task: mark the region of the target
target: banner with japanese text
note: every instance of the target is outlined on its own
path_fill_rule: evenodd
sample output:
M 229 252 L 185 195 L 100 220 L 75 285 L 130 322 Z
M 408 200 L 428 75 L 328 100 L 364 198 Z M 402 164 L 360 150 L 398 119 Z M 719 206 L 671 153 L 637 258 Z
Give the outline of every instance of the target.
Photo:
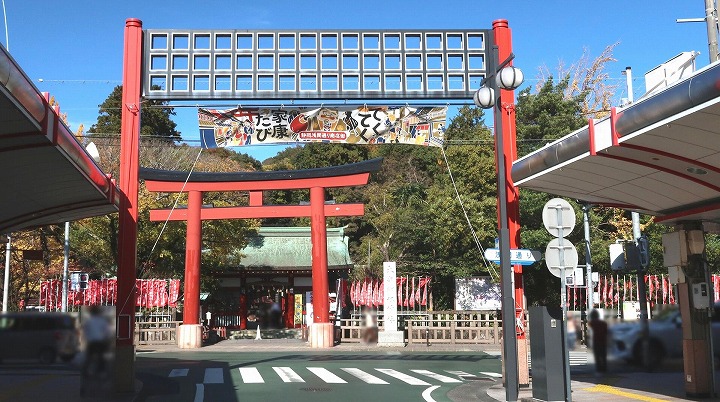
M 360 107 L 323 107 L 314 109 L 300 108 L 280 108 L 276 109 L 258 108 L 238 108 L 223 110 L 198 108 L 198 117 L 202 146 L 208 148 L 303 142 L 317 142 L 359 144 L 381 144 L 388 143 L 411 144 L 429 146 L 443 146 L 446 123 L 447 107 L 372 106 Z

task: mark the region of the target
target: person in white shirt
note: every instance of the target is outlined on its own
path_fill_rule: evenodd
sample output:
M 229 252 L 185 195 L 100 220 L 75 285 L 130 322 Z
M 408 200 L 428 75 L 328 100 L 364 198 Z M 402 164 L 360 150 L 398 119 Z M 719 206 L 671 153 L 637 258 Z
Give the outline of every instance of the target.
M 83 375 L 101 373 L 105 373 L 105 354 L 111 341 L 111 328 L 107 318 L 103 316 L 99 306 L 92 306 L 90 309 L 90 317 L 84 321 L 82 325 L 83 333 L 86 344 L 86 357 L 83 366 Z M 89 373 L 92 363 L 95 363 L 93 373 Z

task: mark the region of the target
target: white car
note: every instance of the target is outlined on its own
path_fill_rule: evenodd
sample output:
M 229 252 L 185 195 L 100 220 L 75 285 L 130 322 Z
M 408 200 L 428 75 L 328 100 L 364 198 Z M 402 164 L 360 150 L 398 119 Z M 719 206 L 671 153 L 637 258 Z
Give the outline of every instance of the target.
M 658 367 L 664 358 L 682 358 L 682 341 L 683 337 L 682 330 L 682 319 L 679 309 L 671 308 L 658 313 L 653 319 L 648 321 L 649 335 L 649 342 L 648 367 Z M 609 344 L 608 353 L 612 357 L 635 363 L 643 362 L 642 356 L 641 325 L 639 321 L 615 324 L 609 328 Z M 713 334 L 714 355 L 720 357 L 720 304 L 715 304 L 711 325 Z

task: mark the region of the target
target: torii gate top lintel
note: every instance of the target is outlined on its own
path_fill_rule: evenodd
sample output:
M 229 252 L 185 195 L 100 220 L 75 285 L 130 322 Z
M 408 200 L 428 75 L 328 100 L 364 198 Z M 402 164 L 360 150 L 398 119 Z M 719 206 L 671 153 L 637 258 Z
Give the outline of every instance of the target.
M 366 174 L 379 170 L 384 158 L 377 158 L 356 163 L 337 166 L 297 170 L 268 171 L 252 172 L 194 172 L 174 171 L 145 168 L 140 168 L 140 178 L 147 181 L 169 183 L 208 183 L 273 182 L 324 179 Z M 335 187 L 332 185 L 319 185 L 323 187 Z M 352 185 L 345 181 L 342 186 Z M 364 182 L 358 184 L 367 184 L 367 178 Z M 160 191 L 154 189 L 150 191 Z

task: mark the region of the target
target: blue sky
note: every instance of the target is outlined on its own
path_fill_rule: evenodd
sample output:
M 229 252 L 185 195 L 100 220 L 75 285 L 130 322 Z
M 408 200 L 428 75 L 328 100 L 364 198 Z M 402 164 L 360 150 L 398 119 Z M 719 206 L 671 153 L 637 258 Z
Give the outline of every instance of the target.
M 5 0 L 10 53 L 40 90 L 50 92 L 59 102 L 74 131 L 82 122 L 87 129 L 97 118 L 98 106 L 121 81 L 124 22 L 128 18 L 140 18 L 145 29 L 421 29 L 489 29 L 495 19 L 507 19 L 512 29 L 515 65 L 522 68 L 530 85 L 538 77 L 538 67 L 546 66 L 553 72 L 560 62 L 568 65 L 578 60 L 586 48 L 591 56 L 598 56 L 606 46 L 618 42 L 614 55 L 617 61 L 611 64 L 608 72 L 624 92 L 625 80 L 621 72 L 627 65 L 633 68 L 635 98 L 643 93 L 645 72 L 683 51 L 699 50 L 698 67 L 709 64 L 705 23 L 676 24 L 676 18 L 704 17 L 704 0 L 603 1 L 567 0 L 523 1 L 519 0 L 489 1 L 482 0 L 406 1 L 289 1 L 285 0 L 253 1 L 128 0 L 118 1 L 81 0 Z M 181 108 L 175 120 L 184 138 L 197 146 L 198 134 L 195 109 Z M 240 149 L 261 161 L 275 154 L 279 148 L 275 146 L 254 146 Z M 0 34 L 0 43 L 7 45 L 3 30 Z

